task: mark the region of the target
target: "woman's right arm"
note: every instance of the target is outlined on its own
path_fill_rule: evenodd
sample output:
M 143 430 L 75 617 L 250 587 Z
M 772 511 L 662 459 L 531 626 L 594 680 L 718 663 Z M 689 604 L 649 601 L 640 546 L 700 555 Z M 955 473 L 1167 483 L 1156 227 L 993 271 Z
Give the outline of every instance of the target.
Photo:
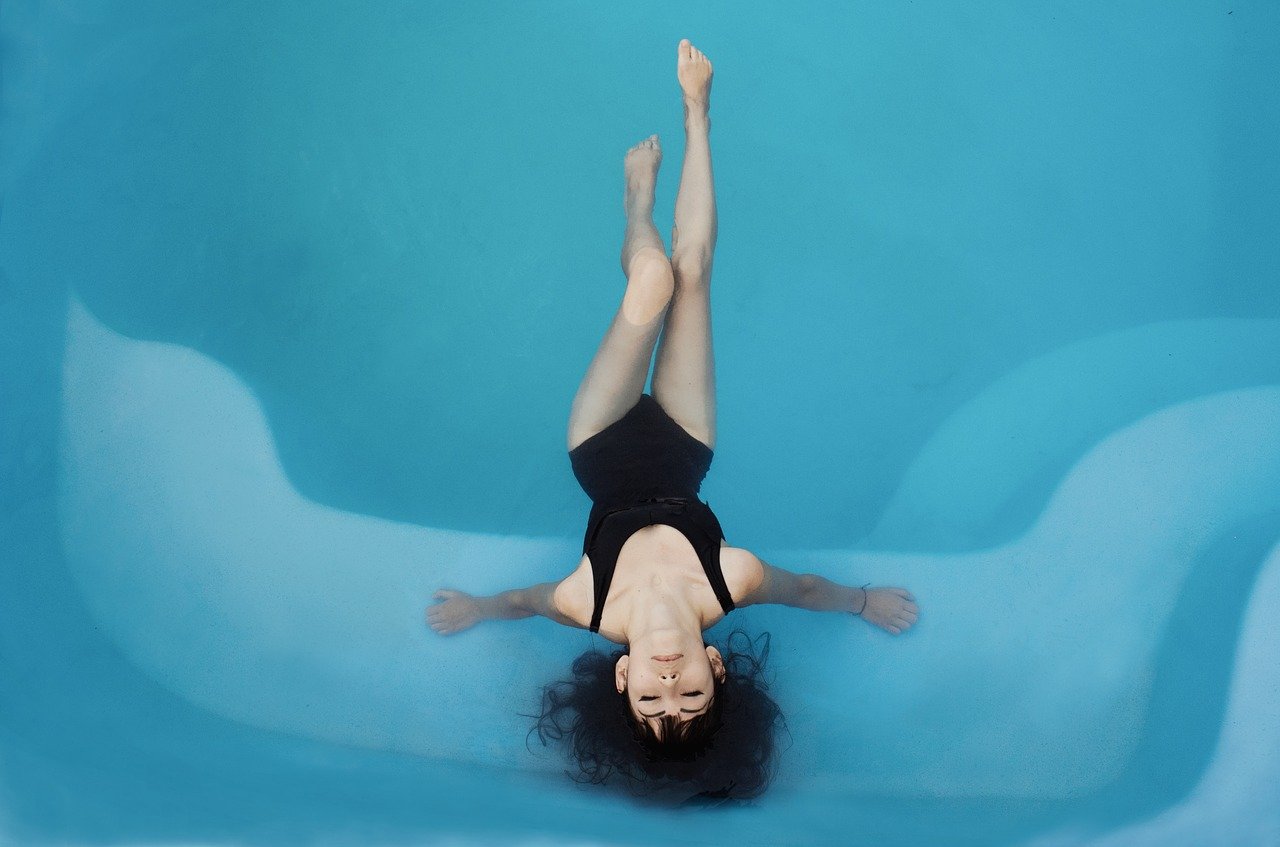
M 442 635 L 456 634 L 484 620 L 514 620 L 540 615 L 565 625 L 579 627 L 578 623 L 561 613 L 554 602 L 554 592 L 560 582 L 553 581 L 538 584 L 524 588 L 508 590 L 495 595 L 478 597 L 452 589 L 440 589 L 433 595 L 437 603 L 426 609 L 427 621 L 433 630 Z

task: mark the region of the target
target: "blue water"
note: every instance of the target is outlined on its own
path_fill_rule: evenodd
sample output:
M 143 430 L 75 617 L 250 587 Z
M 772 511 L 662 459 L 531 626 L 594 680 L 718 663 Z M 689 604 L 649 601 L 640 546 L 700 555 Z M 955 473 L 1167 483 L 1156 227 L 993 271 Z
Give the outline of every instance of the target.
M 84 2 L 0 6 L 3 178 L 0 257 L 0 843 L 566 843 L 903 844 L 1011 845 L 1280 844 L 1280 320 L 1279 7 L 1265 3 L 742 5 L 219 3 Z M 587 505 L 563 454 L 569 401 L 620 296 L 622 152 L 654 131 L 665 145 L 656 222 L 668 234 L 683 142 L 673 48 L 687 35 L 716 62 L 712 118 L 720 228 L 713 296 L 720 418 L 716 460 L 704 489 L 734 546 L 847 582 L 909 586 L 921 604 L 920 624 L 898 639 L 853 620 L 754 606 L 722 623 L 773 632 L 772 679 L 790 726 L 775 787 L 750 807 L 673 813 L 637 808 L 567 782 L 555 751 L 524 746 L 537 689 L 598 639 L 542 621 L 490 624 L 446 641 L 422 626 L 421 608 L 441 583 L 483 593 L 564 574 L 576 562 Z

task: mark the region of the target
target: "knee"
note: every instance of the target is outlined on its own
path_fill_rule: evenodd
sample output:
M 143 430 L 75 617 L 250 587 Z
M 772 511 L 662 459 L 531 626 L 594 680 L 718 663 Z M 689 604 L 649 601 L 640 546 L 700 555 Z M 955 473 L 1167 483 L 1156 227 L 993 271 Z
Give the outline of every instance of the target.
M 671 263 L 662 249 L 652 246 L 646 246 L 634 251 L 629 260 L 629 264 L 623 268 L 629 281 L 638 277 L 645 277 L 671 271 Z
M 665 254 L 658 250 L 640 252 L 632 259 L 629 269 L 627 289 L 623 299 L 622 309 L 624 317 L 633 324 L 646 324 L 658 317 L 665 311 L 674 293 L 675 283 L 673 269 Z
M 672 258 L 671 263 L 676 281 L 682 287 L 704 285 L 709 283 L 711 272 L 712 254 L 709 250 L 695 248 L 677 251 Z

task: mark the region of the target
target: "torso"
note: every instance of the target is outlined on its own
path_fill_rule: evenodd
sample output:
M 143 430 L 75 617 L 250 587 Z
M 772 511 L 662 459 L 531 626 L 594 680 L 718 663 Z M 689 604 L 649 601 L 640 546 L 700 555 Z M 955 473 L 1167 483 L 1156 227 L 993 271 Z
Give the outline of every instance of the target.
M 724 612 L 709 583 L 698 555 L 689 541 L 677 528 L 664 524 L 654 524 L 638 530 L 629 537 L 621 549 L 605 602 L 599 633 L 616 643 L 626 643 L 622 630 L 641 594 L 652 595 L 639 589 L 650 587 L 679 594 L 688 599 L 700 613 L 704 630 L 723 618 Z M 584 553 L 577 568 L 556 587 L 553 597 L 557 609 L 576 624 L 585 627 L 589 625 L 594 607 L 593 573 L 589 557 Z M 747 551 L 721 543 L 720 566 L 730 593 L 736 603 L 758 586 L 763 576 L 759 560 Z

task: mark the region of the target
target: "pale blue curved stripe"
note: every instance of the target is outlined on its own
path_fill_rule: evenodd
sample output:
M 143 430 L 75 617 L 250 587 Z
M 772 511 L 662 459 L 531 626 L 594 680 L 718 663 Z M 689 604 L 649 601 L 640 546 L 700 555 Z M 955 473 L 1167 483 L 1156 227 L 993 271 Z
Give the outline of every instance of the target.
M 963 550 L 996 545 L 1023 532 L 1045 506 L 1045 494 L 1087 450 L 1108 433 L 1164 406 L 1208 393 L 1240 387 L 1280 383 L 1280 321 L 1256 319 L 1212 319 L 1151 324 L 1078 341 L 1031 360 L 1008 373 L 950 415 L 917 454 L 864 545 L 880 549 Z

